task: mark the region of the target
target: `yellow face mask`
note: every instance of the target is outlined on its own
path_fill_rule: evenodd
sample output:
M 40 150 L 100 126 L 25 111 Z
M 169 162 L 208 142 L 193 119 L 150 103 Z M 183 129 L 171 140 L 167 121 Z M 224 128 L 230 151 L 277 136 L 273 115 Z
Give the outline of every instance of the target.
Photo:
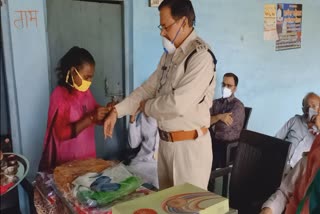
M 72 87 L 79 91 L 84 92 L 88 90 L 92 82 L 90 81 L 84 80 L 77 70 L 76 68 L 75 70 L 77 74 L 80 78 L 82 81 L 81 85 L 79 86 L 76 84 L 74 80 L 72 74 L 71 76 L 73 84 L 71 84 L 68 82 L 70 74 L 70 69 L 68 72 L 66 78 L 66 83 L 70 85 Z

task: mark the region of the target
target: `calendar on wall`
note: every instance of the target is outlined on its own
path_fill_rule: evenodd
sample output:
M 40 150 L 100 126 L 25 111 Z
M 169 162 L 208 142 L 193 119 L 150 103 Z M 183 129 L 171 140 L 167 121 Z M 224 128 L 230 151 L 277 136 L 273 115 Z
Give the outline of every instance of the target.
M 149 0 L 149 6 L 152 7 L 158 7 L 161 3 L 163 0 Z

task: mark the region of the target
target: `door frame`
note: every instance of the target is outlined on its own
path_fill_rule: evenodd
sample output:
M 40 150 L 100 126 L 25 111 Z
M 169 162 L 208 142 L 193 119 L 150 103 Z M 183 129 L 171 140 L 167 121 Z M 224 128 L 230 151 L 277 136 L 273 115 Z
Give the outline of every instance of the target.
M 12 140 L 13 152 L 23 154 L 21 142 L 21 131 L 19 115 L 18 106 L 17 93 L 15 77 L 14 73 L 13 54 L 13 49 L 11 41 L 11 32 L 9 14 L 9 10 L 7 2 L 3 2 L 1 9 L 1 30 L 3 42 L 3 55 L 4 61 L 3 61 L 5 69 L 5 76 L 6 80 L 7 92 L 9 111 L 10 124 L 11 134 Z

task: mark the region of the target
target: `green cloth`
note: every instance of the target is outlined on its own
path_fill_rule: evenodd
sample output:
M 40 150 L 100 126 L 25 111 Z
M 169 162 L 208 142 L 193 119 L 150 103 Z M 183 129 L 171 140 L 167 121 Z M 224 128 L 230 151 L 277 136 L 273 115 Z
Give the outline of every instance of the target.
M 310 214 L 319 214 L 320 212 L 320 168 L 317 172 L 315 177 L 309 187 L 304 197 L 300 202 L 297 209 L 296 214 L 300 214 L 308 197 L 309 197 L 309 210 Z
M 104 206 L 121 197 L 129 194 L 134 191 L 142 185 L 142 181 L 139 177 L 133 176 L 132 176 L 119 183 L 120 184 L 120 188 L 118 190 L 109 192 L 97 192 L 89 190 L 79 191 L 77 194 L 77 198 L 82 204 L 86 204 L 88 206 L 93 206 L 93 207 L 97 206 L 99 207 Z

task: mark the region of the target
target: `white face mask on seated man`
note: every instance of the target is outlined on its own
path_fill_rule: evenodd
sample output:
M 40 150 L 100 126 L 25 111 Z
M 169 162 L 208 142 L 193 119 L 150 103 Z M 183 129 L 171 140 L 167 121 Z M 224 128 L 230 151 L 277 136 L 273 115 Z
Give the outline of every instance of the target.
M 222 97 L 225 98 L 229 98 L 232 94 L 232 90 L 227 87 L 223 87 L 222 90 Z
M 316 135 L 320 134 L 320 129 L 319 125 L 317 126 L 316 122 L 316 118 L 318 115 L 318 111 L 313 108 L 309 107 L 308 114 L 308 120 L 311 124 L 312 126 L 310 128 L 311 133 L 315 134 Z M 319 107 L 316 108 L 319 109 Z
M 318 114 L 318 112 L 314 109 L 310 107 L 308 113 L 308 120 L 312 122 L 316 119 L 315 118 Z

